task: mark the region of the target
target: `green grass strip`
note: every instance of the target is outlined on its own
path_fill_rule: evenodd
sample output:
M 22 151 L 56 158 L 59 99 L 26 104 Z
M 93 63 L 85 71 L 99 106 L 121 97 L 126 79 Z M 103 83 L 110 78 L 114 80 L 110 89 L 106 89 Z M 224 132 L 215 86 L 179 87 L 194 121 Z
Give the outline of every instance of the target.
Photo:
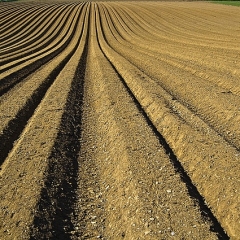
M 211 1 L 214 3 L 222 4 L 226 5 L 239 6 L 240 6 L 240 1 Z

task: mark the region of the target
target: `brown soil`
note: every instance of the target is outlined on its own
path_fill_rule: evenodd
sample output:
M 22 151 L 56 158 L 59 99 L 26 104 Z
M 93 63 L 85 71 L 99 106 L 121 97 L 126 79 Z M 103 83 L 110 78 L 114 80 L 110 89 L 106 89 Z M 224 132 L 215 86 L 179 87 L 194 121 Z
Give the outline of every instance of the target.
M 13 3 L 0 3 L 0 195 L 0 239 L 195 239 L 239 239 L 240 225 L 240 152 L 240 92 L 239 81 L 240 75 L 238 58 L 240 53 L 240 8 L 201 2 L 133 2 L 51 3 L 17 2 Z

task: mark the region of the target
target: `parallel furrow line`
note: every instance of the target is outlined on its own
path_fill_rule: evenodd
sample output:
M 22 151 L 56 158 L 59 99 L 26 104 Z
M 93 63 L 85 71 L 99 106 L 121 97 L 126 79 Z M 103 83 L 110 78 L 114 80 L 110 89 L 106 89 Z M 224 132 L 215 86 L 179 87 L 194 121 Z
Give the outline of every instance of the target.
M 172 95 L 180 102 L 192 111 L 202 120 L 219 134 L 226 141 L 237 149 L 239 149 L 239 143 L 238 132 L 236 129 L 238 118 L 239 117 L 235 114 L 237 106 L 230 105 L 226 100 L 226 95 L 221 94 L 222 88 L 218 89 L 220 94 L 216 93 L 218 100 L 212 99 L 213 93 L 208 91 L 212 86 L 207 82 L 200 78 L 195 78 L 193 83 L 191 80 L 192 78 L 192 73 L 184 72 L 179 67 L 178 70 L 182 72 L 178 76 L 178 78 L 168 70 L 173 68 L 168 64 L 166 60 L 164 62 L 156 60 L 152 57 L 148 57 L 147 53 L 142 53 L 138 55 L 134 55 L 137 50 L 133 51 L 131 48 L 127 48 L 126 44 L 119 45 L 119 41 L 111 42 L 117 49 L 117 51 L 135 65 L 144 71 L 149 77 L 154 79 L 161 87 Z M 187 94 L 175 86 L 180 86 L 184 84 L 186 89 L 190 89 L 192 85 L 199 90 L 197 92 L 192 92 L 192 96 Z M 228 104 L 227 107 L 232 114 L 228 119 L 221 117 L 221 107 Z M 200 91 L 204 92 L 205 98 L 200 101 L 196 102 L 196 96 Z M 158 71 L 152 71 L 152 65 L 154 61 L 156 66 L 158 66 Z M 237 95 L 230 96 L 236 101 L 240 100 Z M 114 30 L 114 26 L 110 20 L 108 20 L 110 25 L 110 29 Z M 120 34 L 118 30 L 114 39 Z M 109 15 L 105 17 L 109 19 Z M 223 104 L 219 104 L 221 100 Z M 147 59 L 144 61 L 141 59 Z M 176 67 L 173 69 L 176 71 Z
M 73 41 L 73 37 L 78 33 L 76 33 L 77 25 L 80 21 L 80 17 L 84 17 L 78 12 L 84 10 L 78 8 L 77 12 L 80 16 L 75 15 L 73 19 L 73 23 L 69 31 L 71 31 L 71 36 L 70 34 L 68 44 L 66 47 L 65 52 L 54 58 L 52 57 L 51 63 L 43 67 L 33 74 L 28 77 L 24 83 L 18 87 L 18 86 L 1 99 L 1 116 L 2 120 L 0 140 L 1 144 L 0 153 L 0 164 L 2 164 L 7 156 L 13 145 L 14 141 L 18 138 L 26 124 L 28 120 L 32 115 L 44 96 L 48 89 L 53 83 L 56 77 L 61 71 L 72 56 L 76 50 L 77 46 L 71 46 L 70 42 Z M 15 91 L 20 91 L 21 89 L 22 93 L 18 92 L 18 96 L 23 95 L 21 101 L 19 100 L 13 107 L 9 113 L 9 107 L 5 107 L 10 103 Z M 30 92 L 25 92 L 25 87 Z M 17 89 L 20 87 L 20 90 Z
M 166 103 L 171 110 L 185 121 L 190 125 L 197 130 L 203 131 L 204 132 L 208 134 L 212 134 L 216 136 L 220 136 L 223 138 L 225 137 L 218 133 L 207 123 L 196 115 L 193 111 L 179 101 L 177 101 L 178 99 L 170 92 L 163 86 L 159 84 L 155 87 L 157 87 L 159 93 Z M 148 55 L 154 58 L 159 59 L 153 54 L 149 53 L 149 51 L 145 49 L 141 49 L 142 46 L 139 40 L 138 42 L 137 40 L 138 44 L 135 41 L 133 44 L 139 45 L 136 49 L 134 47 L 134 52 L 138 52 L 141 54 Z M 120 38 L 125 39 L 125 35 L 120 34 L 120 28 L 117 32 L 120 36 L 119 38 L 115 36 L 115 39 L 118 39 L 118 43 L 119 42 L 123 45 L 126 50 L 127 47 L 131 48 L 132 45 L 128 44 L 128 41 L 121 41 Z M 114 24 L 111 26 L 111 30 L 113 26 L 117 26 L 122 23 L 115 22 L 114 17 L 110 19 L 110 24 L 113 20 Z M 231 143 L 225 139 L 226 140 L 226 144 L 230 144 L 231 146 Z M 168 62 L 168 60 L 164 59 L 160 59 L 163 61 Z M 152 84 L 156 84 L 154 80 L 152 80 Z M 129 59 L 128 60 L 133 64 Z
M 5 45 L 2 41 L 0 48 L 1 48 L 1 55 L 3 56 L 8 53 L 14 54 L 16 45 L 19 49 L 21 46 L 21 41 L 26 46 L 31 43 L 30 41 L 34 42 L 34 40 L 38 39 L 42 29 L 46 28 L 46 25 L 48 25 L 52 18 L 56 18 L 58 17 L 54 15 L 58 15 L 61 13 L 61 7 L 60 6 L 53 8 L 53 7 L 47 10 L 42 10 L 38 17 L 34 17 L 34 20 L 29 22 L 28 25 L 21 29 L 19 28 L 17 32 L 13 36 L 8 38 L 5 42 Z M 66 7 L 62 7 L 63 9 L 67 7 L 65 6 Z M 35 31 L 35 36 L 34 34 Z
M 24 27 L 28 26 L 29 22 L 37 16 L 41 11 L 45 11 L 49 6 L 42 7 L 40 8 L 36 6 L 33 7 L 26 12 L 23 13 L 25 14 L 18 15 L 10 20 L 4 29 L 3 28 L 1 33 L 0 31 L 0 34 L 2 34 L 1 39 L 0 37 L 1 42 L 7 41 L 7 39 L 13 36 L 17 33 L 17 31 L 24 29 Z M 17 22 L 16 20 L 17 17 Z
M 144 36 L 146 36 L 147 42 L 152 41 L 152 37 L 149 41 L 149 33 L 146 32 L 144 28 L 136 28 L 136 26 L 130 28 L 134 33 L 134 35 L 131 35 L 131 32 L 123 32 L 122 30 L 127 28 L 130 24 L 133 25 L 133 21 L 128 21 L 127 27 L 122 20 L 120 15 L 114 15 L 118 21 L 113 25 L 118 29 L 118 33 L 125 42 L 123 42 L 123 45 L 128 46 L 134 49 L 134 51 L 140 52 L 142 54 L 146 54 L 157 60 L 164 62 L 182 71 L 183 70 L 203 79 L 206 81 L 211 81 L 211 83 L 222 88 L 222 92 L 227 92 L 231 91 L 234 94 L 240 96 L 240 90 L 238 82 L 238 76 L 234 76 L 229 72 L 229 68 L 227 67 L 223 70 L 221 67 L 221 71 L 208 65 L 203 66 L 201 63 L 201 65 L 197 62 L 193 62 L 183 58 L 177 57 L 172 56 L 163 52 L 160 46 L 154 46 L 160 41 L 153 41 L 153 44 L 149 46 L 143 41 Z M 206 68 L 205 74 L 203 74 L 203 70 L 199 71 L 198 69 L 202 68 Z M 139 31 L 133 31 L 134 27 L 137 29 Z M 110 16 L 112 11 L 109 11 Z M 111 17 L 112 21 L 115 18 Z M 117 27 L 121 25 L 121 28 Z M 113 12 L 116 14 L 116 11 Z
M 87 13 L 83 18 L 84 29 L 82 31 L 82 35 L 78 40 L 78 45 L 74 54 L 66 66 L 65 72 L 66 76 L 72 76 L 72 81 L 65 108 L 59 128 L 59 132 L 56 139 L 49 158 L 48 168 L 46 172 L 46 177 L 39 201 L 38 202 L 34 220 L 31 230 L 31 239 L 46 239 L 51 231 L 54 239 L 69 239 L 74 229 L 73 222 L 75 217 L 74 206 L 76 203 L 77 178 L 79 169 L 78 156 L 80 148 L 80 144 L 79 140 L 81 133 L 82 104 L 84 91 L 83 90 L 86 63 L 89 37 L 89 8 Z
M 21 81 L 25 78 L 31 74 L 44 64 L 45 64 L 64 50 L 69 43 L 74 33 L 69 30 L 71 29 L 73 25 L 74 17 L 73 18 L 68 20 L 64 26 L 64 31 L 61 32 L 61 35 L 57 36 L 60 38 L 56 38 L 54 42 L 53 42 L 47 47 L 50 49 L 43 49 L 41 55 L 41 52 L 36 53 L 37 56 L 33 57 L 33 58 L 28 61 L 25 61 L 25 59 L 21 59 L 22 64 L 16 66 L 16 67 L 12 68 L 5 73 L 7 74 L 2 74 L 3 76 L 0 75 L 2 78 L 0 82 L 0 95 L 2 95 L 8 91 L 10 89 L 17 83 Z M 75 13 L 71 13 L 76 17 L 77 12 L 76 14 L 77 9 L 75 7 Z M 27 57 L 31 58 L 31 56 Z
M 237 230 L 234 232 L 228 227 L 231 226 L 230 222 L 236 220 L 230 219 L 225 219 L 224 215 L 215 203 L 220 197 L 220 192 L 223 190 L 215 191 L 215 200 L 212 202 L 212 191 L 209 196 L 207 184 L 206 182 L 202 183 L 198 180 L 202 178 L 202 174 L 207 175 L 211 182 L 217 180 L 215 185 L 227 191 L 230 182 L 235 181 L 229 178 L 229 182 L 225 181 L 224 185 L 219 186 L 218 179 L 212 176 L 214 170 L 209 170 L 203 167 L 201 168 L 201 173 L 196 168 L 196 164 L 201 163 L 196 160 L 188 159 L 187 153 L 183 155 L 181 149 L 184 148 L 184 151 L 188 151 L 192 152 L 198 146 L 202 144 L 198 141 L 198 137 L 206 142 L 211 146 L 213 139 L 210 137 L 206 137 L 202 134 L 194 130 L 184 123 L 170 112 L 167 107 L 168 106 L 162 107 L 166 104 L 160 102 L 158 97 L 151 95 L 151 92 L 147 91 L 149 83 L 148 77 L 142 72 L 136 69 L 125 58 L 120 56 L 116 53 L 112 53 L 115 51 L 105 44 L 107 43 L 102 42 L 103 48 L 106 55 L 126 82 L 128 86 L 136 97 L 153 123 L 153 125 L 157 128 L 159 133 L 161 133 L 173 150 L 181 163 L 188 173 L 194 183 L 198 185 L 200 190 L 201 196 L 204 196 L 206 200 L 210 205 L 218 219 L 228 232 L 234 235 Z M 215 155 L 218 156 L 217 168 L 219 168 L 220 164 L 225 162 L 221 153 L 220 156 L 217 149 Z M 237 153 L 233 148 L 228 152 L 230 159 L 234 159 Z M 219 234 L 226 238 L 224 231 L 219 225 Z M 223 199 L 221 206 L 225 205 L 226 207 L 230 208 L 229 203 Z M 204 153 L 202 153 L 200 159 L 208 159 L 208 155 L 204 157 Z M 190 133 L 197 137 L 189 138 Z M 171 123 L 174 129 L 169 128 L 169 123 Z M 237 220 L 238 216 L 236 214 L 233 218 Z M 110 37 L 107 33 L 104 37 Z M 233 172 L 236 173 L 237 166 Z M 105 26 L 109 23 L 101 24 Z M 176 131 L 175 136 L 172 131 Z M 233 202 L 237 202 L 237 198 Z M 203 148 L 206 148 L 205 143 Z M 104 32 L 108 31 L 110 30 L 104 30 Z M 196 154 L 200 154 L 197 151 Z M 225 168 L 223 163 L 223 169 Z
M 100 238 L 116 239 L 124 237 L 128 239 L 137 239 L 143 236 L 147 239 L 164 239 L 170 236 L 171 232 L 177 231 L 179 238 L 187 236 L 187 232 L 175 223 L 179 212 L 183 219 L 189 219 L 188 214 L 193 218 L 197 217 L 199 212 L 192 212 L 191 202 L 183 183 L 181 182 L 170 163 L 167 155 L 139 110 L 127 90 L 117 72 L 99 48 L 99 43 L 96 38 L 94 21 L 91 21 L 91 39 L 88 56 L 85 90 L 83 120 L 83 135 L 81 152 L 80 156 L 79 193 L 81 201 L 77 201 L 80 209 L 77 227 L 81 238 L 92 238 L 96 236 Z M 216 239 L 216 235 L 209 231 L 209 225 L 204 223 L 201 228 L 191 233 L 195 236 L 196 231 L 201 238 Z M 175 199 L 163 194 L 171 185 L 177 193 L 181 189 L 174 206 L 170 203 Z M 162 209 L 162 204 L 167 204 L 171 210 L 169 214 Z M 157 221 L 147 224 L 149 218 L 156 217 Z M 188 206 L 188 212 L 184 209 L 181 200 Z M 96 222 L 92 223 L 91 216 L 95 216 Z M 164 187 L 160 182 L 159 186 L 157 181 L 164 182 Z M 191 222 L 185 224 L 191 228 Z M 172 229 L 165 232 L 161 229 Z M 165 171 L 158 171 L 164 167 Z M 146 139 L 149 144 L 144 144 Z M 178 213 L 174 214 L 177 208 Z
M 78 20 L 75 24 L 76 28 L 73 43 L 75 45 L 74 54 L 69 60 L 58 76 L 37 108 L 7 159 L 3 165 L 0 174 L 1 178 L 0 185 L 2 191 L 0 192 L 1 204 L 0 220 L 4 217 L 5 220 L 0 230 L 0 239 L 11 240 L 13 236 L 18 239 L 46 239 L 58 235 L 56 239 L 69 239 L 72 230 L 71 219 L 72 208 L 75 200 L 74 193 L 76 186 L 76 177 L 78 170 L 76 163 L 72 158 L 77 158 L 79 142 L 77 143 L 79 139 L 78 133 L 80 128 L 79 107 L 79 103 L 82 93 L 79 88 L 82 83 L 81 78 L 83 60 L 78 66 L 79 60 L 82 55 L 85 44 L 88 24 L 85 20 L 88 15 L 86 12 L 87 5 L 84 4 L 84 11 L 79 8 L 78 15 Z M 51 228 L 58 229 L 62 227 L 63 233 L 51 231 L 42 229 L 42 233 L 31 231 L 32 223 L 36 223 L 35 228 L 42 227 L 38 224 L 38 215 L 37 207 L 41 211 L 41 205 L 38 205 L 38 199 L 44 202 L 48 200 L 48 196 L 44 199 L 47 190 L 52 197 L 47 207 L 48 212 L 43 212 L 43 218 L 52 213 L 52 219 L 48 219 L 48 223 L 51 223 Z M 19 161 L 19 151 L 21 155 L 26 161 Z M 15 189 L 15 185 L 16 181 L 18 185 L 17 195 Z M 28 195 L 28 201 L 25 200 L 26 191 Z M 3 180 L 7 182 L 6 186 L 2 184 Z M 51 211 L 51 206 L 55 207 L 54 211 Z M 74 134 L 68 134 L 72 130 Z M 56 161 L 53 157 L 59 157 Z M 1 194 L 7 190 L 7 194 Z M 10 213 L 14 213 L 14 219 Z M 53 187 L 48 185 L 53 183 Z M 46 236 L 43 231 L 47 231 Z M 70 124 L 74 124 L 73 128 Z M 56 154 L 64 154 L 59 156 Z M 57 214 L 56 219 L 54 214 Z
M 22 9 L 26 9 L 26 6 L 24 6 L 18 5 L 20 6 L 14 5 L 11 6 L 8 4 L 4 6 L 1 2 L 0 15 L 0 29 L 2 29 L 5 23 L 6 23 L 10 16 L 12 17 L 16 14 L 18 14 L 22 11 L 24 10 Z
M 6 64 L 10 62 L 26 56 L 34 52 L 36 52 L 43 48 L 48 46 L 60 33 L 63 29 L 67 21 L 67 16 L 69 16 L 75 7 L 73 5 L 72 8 L 69 7 L 62 9 L 59 7 L 56 12 L 54 12 L 49 16 L 45 14 L 41 21 L 42 25 L 40 29 L 37 25 L 32 25 L 33 27 L 32 32 L 28 33 L 27 37 L 24 35 L 19 38 L 14 47 L 14 44 L 10 45 L 10 47 L 3 51 L 1 62 L 2 65 Z M 56 19 L 61 19 L 63 20 L 56 25 Z
M 34 5 L 29 5 L 23 4 L 25 5 L 21 5 L 11 4 L 13 5 L 7 4 L 6 9 L 8 10 L 2 12 L 2 15 L 6 15 L 1 18 L 0 20 L 1 24 L 0 27 L 1 31 L 0 29 L 1 33 L 3 29 L 7 29 L 8 25 L 8 21 L 10 24 L 12 20 L 13 19 L 18 15 L 20 16 L 25 14 L 25 12 L 30 11 L 30 10 L 33 6 Z M 37 8 L 36 4 L 35 7 Z

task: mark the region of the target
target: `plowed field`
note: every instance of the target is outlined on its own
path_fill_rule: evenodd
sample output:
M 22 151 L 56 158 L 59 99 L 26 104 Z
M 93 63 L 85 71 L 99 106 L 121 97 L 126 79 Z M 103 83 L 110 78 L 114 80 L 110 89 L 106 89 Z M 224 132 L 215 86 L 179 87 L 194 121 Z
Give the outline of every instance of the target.
M 0 215 L 0 240 L 23 239 L 175 239 L 240 239 L 240 48 L 240 8 L 203 2 L 93 2 L 52 3 L 17 2 L 13 3 L 0 3 Z

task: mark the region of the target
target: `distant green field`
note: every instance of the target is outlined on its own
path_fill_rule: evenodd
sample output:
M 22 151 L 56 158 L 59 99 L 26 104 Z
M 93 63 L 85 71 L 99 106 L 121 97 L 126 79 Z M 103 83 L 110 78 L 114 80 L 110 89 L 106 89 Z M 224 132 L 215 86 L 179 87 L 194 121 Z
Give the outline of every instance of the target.
M 222 4 L 236 6 L 240 6 L 240 1 L 213 1 L 213 3 L 217 3 Z

